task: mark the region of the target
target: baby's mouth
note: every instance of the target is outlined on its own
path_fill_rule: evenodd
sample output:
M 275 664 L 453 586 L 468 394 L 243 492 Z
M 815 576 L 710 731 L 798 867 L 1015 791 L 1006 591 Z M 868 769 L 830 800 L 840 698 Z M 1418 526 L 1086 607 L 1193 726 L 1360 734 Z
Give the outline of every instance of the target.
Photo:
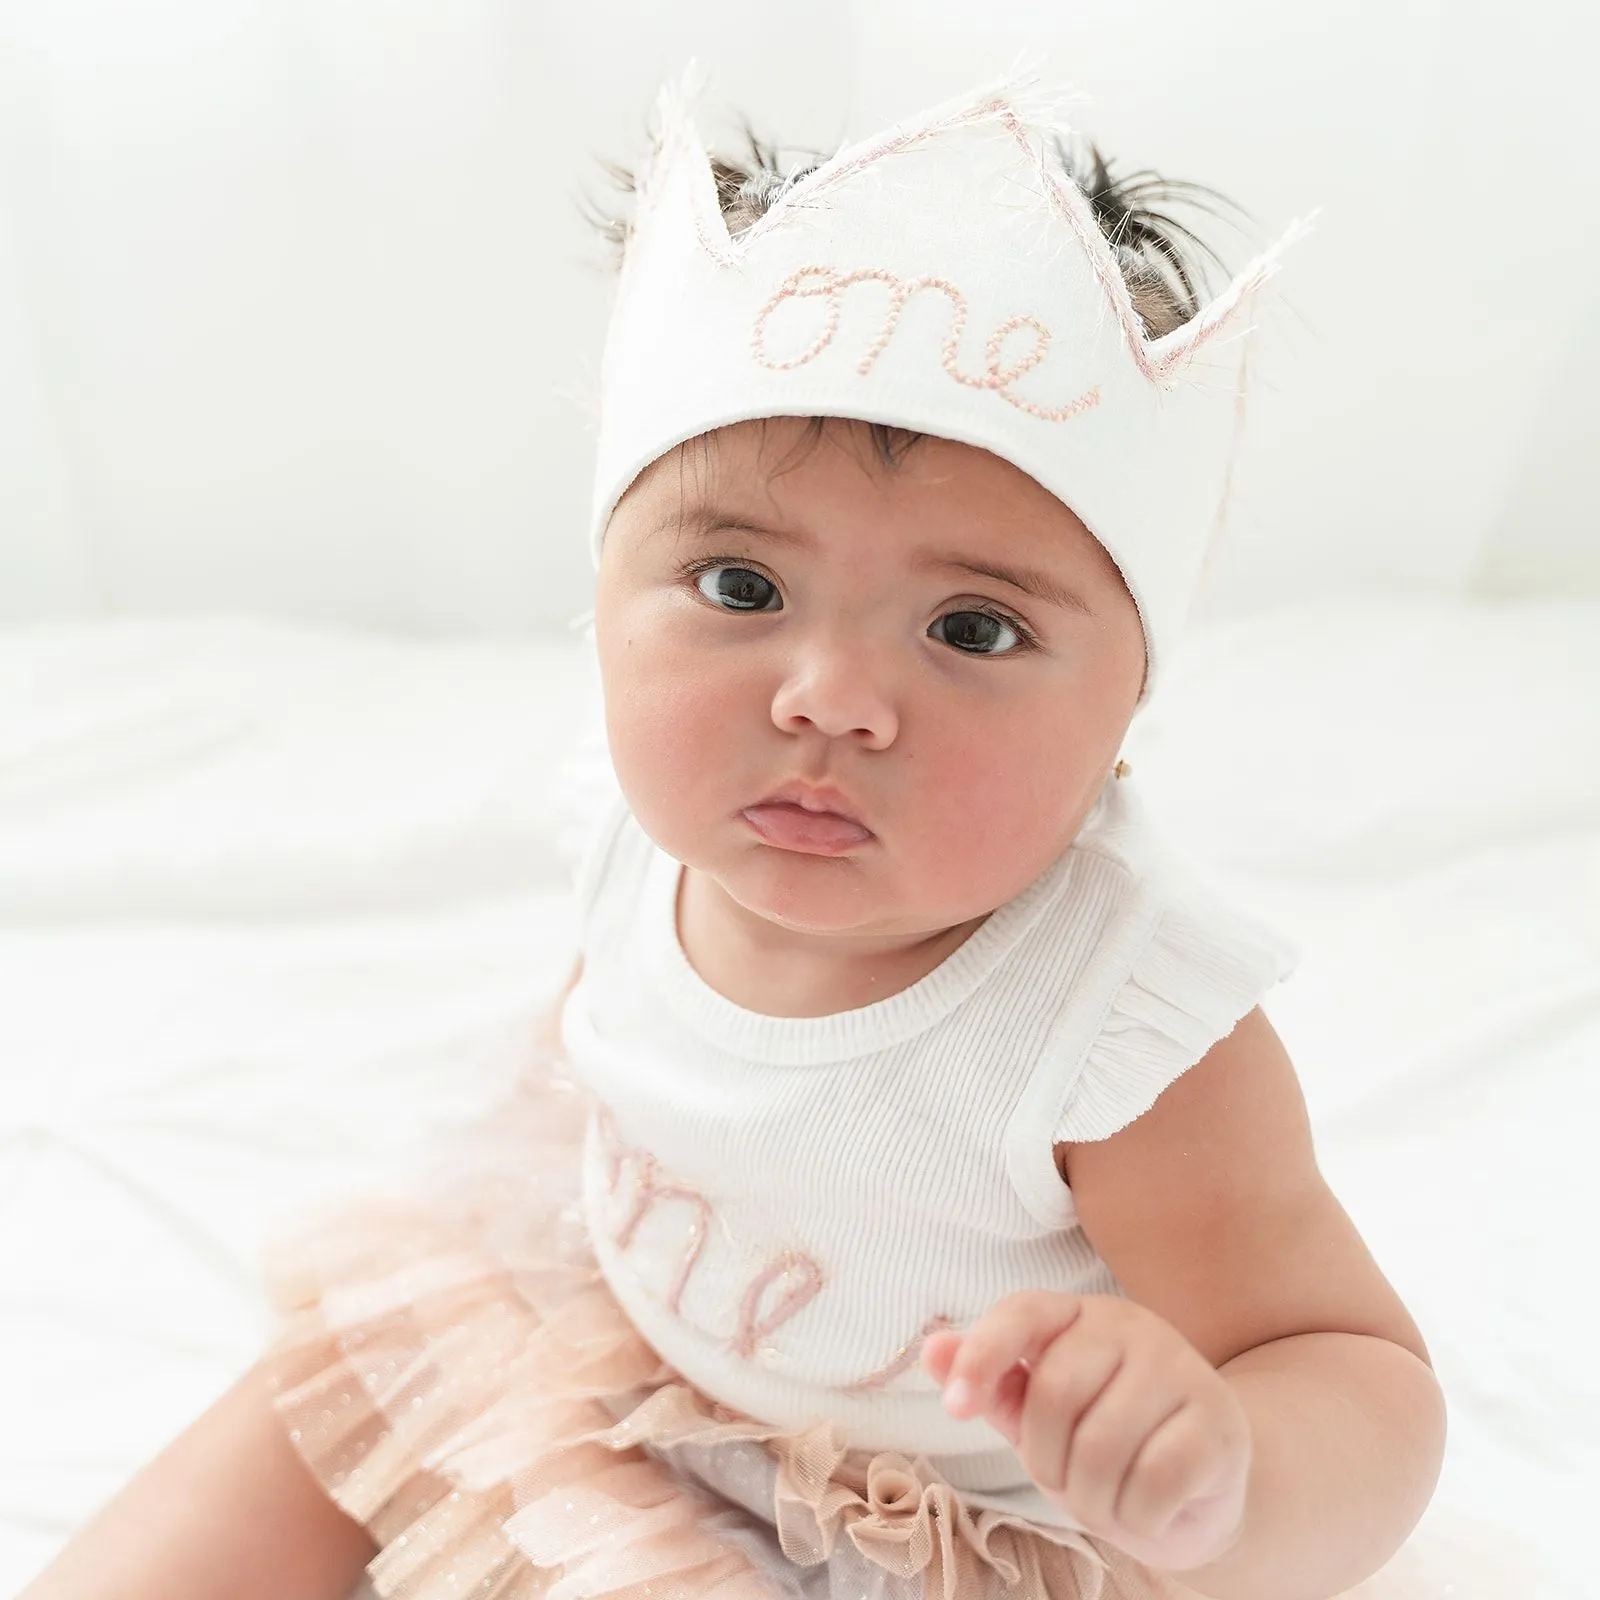
M 791 782 L 740 813 L 749 826 L 767 842 L 778 847 L 807 853 L 838 854 L 871 840 L 875 835 L 855 813 L 847 798 L 834 789 Z

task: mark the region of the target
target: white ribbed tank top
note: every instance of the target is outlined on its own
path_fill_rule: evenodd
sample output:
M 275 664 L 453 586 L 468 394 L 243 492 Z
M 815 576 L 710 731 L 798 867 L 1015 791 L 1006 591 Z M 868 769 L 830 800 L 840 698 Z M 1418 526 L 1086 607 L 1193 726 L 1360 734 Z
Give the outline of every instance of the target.
M 1061 1528 L 1075 1525 L 1040 1495 L 1009 1445 L 983 1418 L 951 1419 L 917 1358 L 920 1339 L 932 1326 L 968 1327 L 1001 1297 L 1021 1289 L 1114 1294 L 1122 1290 L 1083 1232 L 1053 1157 L 1053 1143 L 1104 1139 L 1136 1118 L 1296 964 L 1293 946 L 1202 884 L 1154 835 L 1127 779 L 1110 779 L 1072 846 L 926 976 L 903 991 L 859 1009 L 814 1018 L 778 1018 L 745 1010 L 714 991 L 690 966 L 676 934 L 679 864 L 653 844 L 618 796 L 591 827 L 576 886 L 585 967 L 564 1008 L 561 1030 L 572 1073 L 596 1095 L 583 1157 L 583 1205 L 599 1266 L 619 1302 L 665 1361 L 713 1399 L 783 1428 L 832 1420 L 852 1447 L 920 1455 L 971 1499 Z

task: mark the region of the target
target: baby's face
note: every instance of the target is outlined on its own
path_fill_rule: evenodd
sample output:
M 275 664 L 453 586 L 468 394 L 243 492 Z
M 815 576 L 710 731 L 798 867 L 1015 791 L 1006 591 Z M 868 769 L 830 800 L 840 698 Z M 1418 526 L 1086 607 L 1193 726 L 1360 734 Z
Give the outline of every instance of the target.
M 805 425 L 795 418 L 731 425 L 654 463 L 624 497 L 606 530 L 596 594 L 596 630 L 611 752 L 622 789 L 643 829 L 672 857 L 711 876 L 742 907 L 784 927 L 823 934 L 928 935 L 987 913 L 1025 887 L 1072 841 L 1113 765 L 1143 682 L 1144 642 L 1136 608 L 1109 556 L 1065 506 L 1020 470 L 986 451 L 935 437 L 919 439 L 896 470 L 875 461 L 864 429 L 837 423 L 795 461 Z M 796 782 L 812 803 L 838 806 L 857 826 L 760 803 Z

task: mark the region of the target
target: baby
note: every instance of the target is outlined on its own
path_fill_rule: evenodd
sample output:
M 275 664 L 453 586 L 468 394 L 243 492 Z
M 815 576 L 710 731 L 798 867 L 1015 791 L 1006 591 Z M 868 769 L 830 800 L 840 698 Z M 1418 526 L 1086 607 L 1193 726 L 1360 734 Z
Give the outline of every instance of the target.
M 1419 1332 L 1318 1171 L 1297 1076 L 1258 1000 L 1293 964 L 1283 940 L 1206 887 L 1154 835 L 1118 749 L 1165 670 L 1226 486 L 1250 300 L 1276 265 L 1273 251 L 1204 302 L 1173 222 L 1065 141 L 1039 97 L 1013 82 L 967 95 L 788 174 L 757 140 L 746 166 L 702 151 L 683 96 L 669 93 L 630 224 L 604 364 L 593 536 L 606 754 L 574 859 L 579 961 L 549 1035 L 550 1059 L 411 1187 L 284 1234 L 268 1267 L 285 1326 L 262 1363 L 127 1488 L 27 1595 L 342 1596 L 364 1568 L 380 1594 L 446 1597 L 733 1597 L 1326 1600 L 1375 1573 L 1418 1522 L 1442 1464 L 1444 1406 Z

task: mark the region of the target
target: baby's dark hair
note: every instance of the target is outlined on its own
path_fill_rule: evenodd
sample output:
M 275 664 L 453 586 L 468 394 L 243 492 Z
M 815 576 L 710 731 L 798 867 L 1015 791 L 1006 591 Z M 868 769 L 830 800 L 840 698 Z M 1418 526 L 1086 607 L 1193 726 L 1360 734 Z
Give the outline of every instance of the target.
M 1116 179 L 1096 142 L 1078 134 L 1072 143 L 1053 130 L 1050 141 L 1061 170 L 1084 194 L 1118 265 L 1147 338 L 1156 339 L 1184 325 L 1204 307 L 1204 260 L 1226 271 L 1224 261 L 1208 243 L 1158 207 L 1175 200 L 1221 216 L 1208 201 L 1246 215 L 1234 202 L 1210 187 L 1164 177 L 1146 168 Z M 785 147 L 759 137 L 747 118 L 739 118 L 746 152 L 739 156 L 709 153 L 718 199 L 730 236 L 735 236 L 755 223 L 784 193 L 827 159 L 821 152 L 805 150 L 801 162 L 786 169 L 780 157 Z M 620 266 L 631 236 L 631 220 L 584 201 L 581 209 L 612 249 L 612 266 Z M 867 423 L 879 455 L 890 466 L 920 435 L 909 429 Z M 618 189 L 631 196 L 636 190 L 637 172 L 622 164 L 601 157 L 601 169 Z M 815 438 L 832 418 L 809 418 Z

